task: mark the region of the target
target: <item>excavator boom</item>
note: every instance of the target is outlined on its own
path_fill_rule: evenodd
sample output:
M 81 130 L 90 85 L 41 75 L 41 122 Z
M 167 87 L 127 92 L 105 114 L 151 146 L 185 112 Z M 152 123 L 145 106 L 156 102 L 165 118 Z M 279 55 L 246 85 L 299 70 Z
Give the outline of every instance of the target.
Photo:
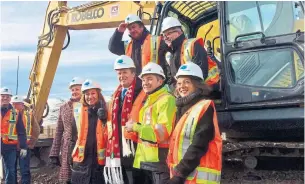
M 108 28 L 114 28 L 124 21 L 128 14 L 138 14 L 143 20 L 144 24 L 148 25 L 155 8 L 155 2 L 144 1 L 142 2 L 130 2 L 126 1 L 120 2 L 112 1 L 92 2 L 68 9 L 68 5 L 66 1 L 50 1 L 46 12 L 45 21 L 42 34 L 39 38 L 35 60 L 30 75 L 30 87 L 28 93 L 28 98 L 30 99 L 30 103 L 34 111 L 33 114 L 33 120 L 40 124 L 43 116 L 44 111 L 58 64 L 61 53 L 61 51 L 67 47 L 69 43 L 70 37 L 68 30 L 82 30 Z M 67 45 L 63 48 L 66 35 L 68 35 Z
M 63 16 L 58 24 L 60 26 L 64 26 L 70 28 L 68 29 L 77 30 L 97 29 L 106 28 L 113 28 L 118 26 L 126 18 L 128 14 L 141 14 L 141 12 L 153 13 L 155 6 L 155 2 L 140 2 L 138 3 L 126 1 L 119 2 L 113 1 L 107 1 L 105 2 L 94 2 L 79 6 L 71 9 Z M 149 16 L 143 16 L 142 19 L 145 24 L 149 24 Z

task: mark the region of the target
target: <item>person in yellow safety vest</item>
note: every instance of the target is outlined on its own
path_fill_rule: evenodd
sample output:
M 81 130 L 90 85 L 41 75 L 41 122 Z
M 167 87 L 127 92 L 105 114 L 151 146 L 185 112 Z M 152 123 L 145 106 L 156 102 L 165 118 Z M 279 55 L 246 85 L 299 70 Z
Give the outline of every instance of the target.
M 20 157 L 22 158 L 26 157 L 27 153 L 26 135 L 25 128 L 23 122 L 23 115 L 16 109 L 10 104 L 12 94 L 10 89 L 6 87 L 2 87 L 0 90 L 1 99 L 0 97 L 1 107 L 1 154 L 4 162 L 5 174 L 5 184 L 17 184 L 16 169 L 15 163 L 16 165 L 17 149 L 18 142 L 20 146 Z
M 79 77 L 73 77 L 68 86 L 71 93 L 71 96 L 69 100 L 60 106 L 56 129 L 51 150 L 49 156 L 49 164 L 51 168 L 60 167 L 58 175 L 58 179 L 60 183 L 67 184 L 71 182 L 71 173 L 70 164 L 72 149 L 72 145 L 70 140 L 72 139 L 72 129 L 73 125 L 75 126 L 73 110 L 73 107 L 78 105 L 81 98 L 81 87 L 84 80 Z
M 175 128 L 171 136 L 169 152 L 167 161 L 170 169 L 171 178 L 168 184 L 182 184 L 184 183 L 193 184 L 204 183 L 202 184 L 214 183 L 220 183 L 222 163 L 222 140 L 220 134 L 215 106 L 212 100 L 208 99 L 210 89 L 206 84 L 202 83 L 203 77 L 202 72 L 199 66 L 191 62 L 181 66 L 176 75 L 177 80 L 176 91 L 177 98 L 176 102 L 178 110 Z
M 80 103 L 74 107 L 74 116 L 76 124 L 75 123 L 74 131 L 72 131 L 72 142 L 76 141 L 72 154 L 73 163 L 71 170 L 72 170 L 71 181 L 72 184 L 104 184 L 105 182 L 103 175 L 103 173 L 105 162 L 105 152 L 107 136 L 107 127 L 105 126 L 107 119 L 107 112 L 106 103 L 104 98 L 101 93 L 101 88 L 99 84 L 89 79 L 88 79 L 83 82 L 81 89 L 82 93 L 81 103 Z M 98 116 L 98 111 L 103 111 L 104 116 Z
M 172 89 L 175 86 L 176 82 L 175 76 L 180 66 L 188 62 L 193 62 L 200 66 L 203 73 L 203 77 L 206 84 L 211 85 L 216 91 L 218 87 L 217 83 L 219 82 L 219 73 L 217 65 L 211 58 L 207 56 L 207 53 L 204 47 L 204 41 L 202 38 L 198 38 L 188 39 L 186 38 L 182 29 L 182 26 L 179 20 L 173 17 L 168 17 L 163 20 L 162 25 L 161 31 L 166 44 L 168 45 L 171 55 L 169 63 L 170 67 L 171 74 L 171 78 L 168 83 L 170 84 Z
M 137 122 L 131 119 L 127 123 L 126 127 L 128 131 L 133 131 L 138 133 L 138 145 L 136 151 L 134 163 L 133 167 L 143 170 L 150 179 L 148 183 L 161 184 L 165 184 L 169 179 L 169 170 L 166 163 L 166 157 L 168 152 L 169 142 L 169 138 L 172 132 L 174 125 L 176 109 L 175 98 L 169 93 L 164 85 L 165 76 L 162 68 L 158 65 L 151 62 L 144 67 L 140 76 L 142 80 L 142 86 L 144 91 L 148 96 L 144 104 L 139 113 L 139 121 Z
M 129 14 L 126 18 L 124 23 L 121 23 L 112 36 L 109 41 L 108 49 L 114 54 L 119 55 L 126 55 L 132 58 L 136 67 L 136 75 L 138 76 L 141 72 L 142 68 L 149 62 L 154 62 L 160 65 L 163 69 L 166 74 L 168 71 L 165 59 L 165 51 L 164 51 L 167 47 L 163 39 L 159 36 L 155 36 L 151 35 L 144 25 L 141 19 L 137 15 Z M 126 29 L 128 29 L 131 40 L 129 41 L 122 41 L 122 37 Z
M 142 89 L 142 82 L 136 75 L 135 66 L 133 60 L 129 56 L 123 55 L 117 58 L 114 63 L 114 69 L 117 73 L 117 77 L 120 83 L 113 95 L 109 106 L 107 127 L 108 129 L 108 135 L 105 171 L 105 181 L 111 183 L 135 183 L 143 184 L 145 181 L 145 175 L 138 169 L 132 167 L 138 137 L 136 132 L 129 132 L 125 131 L 125 126 L 128 119 L 130 117 L 137 120 L 139 111 L 142 106 L 142 103 L 146 95 Z M 128 170 L 132 172 L 132 181 L 128 181 L 127 172 Z M 117 175 L 119 177 L 112 177 Z
M 35 121 L 31 121 L 32 113 L 31 109 L 26 109 L 25 105 L 24 104 L 24 99 L 20 96 L 13 96 L 11 100 L 11 103 L 15 109 L 16 109 L 21 113 L 23 114 L 23 122 L 26 132 L 27 142 L 28 148 L 26 157 L 22 158 L 18 156 L 20 152 L 19 144 L 18 143 L 17 150 L 17 160 L 19 163 L 20 170 L 21 176 L 21 182 L 26 184 L 27 183 L 31 183 L 30 163 L 31 153 L 30 149 L 33 149 L 35 144 L 38 139 L 38 138 L 40 131 L 39 125 Z M 17 161 L 16 163 L 16 171 L 17 169 Z M 16 173 L 16 178 L 17 176 L 17 171 Z

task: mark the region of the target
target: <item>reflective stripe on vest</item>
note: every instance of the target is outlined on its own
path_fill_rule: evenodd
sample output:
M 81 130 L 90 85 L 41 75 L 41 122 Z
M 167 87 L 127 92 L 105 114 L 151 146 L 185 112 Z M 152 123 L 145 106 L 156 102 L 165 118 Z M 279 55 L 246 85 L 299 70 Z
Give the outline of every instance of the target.
M 161 37 L 149 34 L 145 39 L 142 45 L 141 50 L 141 59 L 142 68 L 147 64 L 150 62 L 154 62 L 158 64 L 159 64 L 158 52 L 160 45 L 161 41 Z M 125 52 L 126 55 L 131 57 L 132 55 L 132 49 L 133 41 L 131 40 L 128 42 L 124 42 Z
M 27 141 L 29 141 L 31 139 L 32 131 L 31 117 L 31 113 L 27 111 L 24 111 L 23 117 L 24 117 L 23 121 L 26 132 L 27 137 Z
M 84 160 L 85 152 L 85 148 L 88 132 L 88 107 L 82 106 L 82 104 L 78 103 L 74 103 L 73 106 L 74 117 L 76 122 L 76 125 L 78 133 L 78 138 L 72 154 L 73 160 L 75 162 L 81 162 Z M 96 127 L 97 152 L 97 158 L 99 165 L 104 165 L 105 163 L 105 139 L 104 134 L 107 131 L 102 128 L 103 126 L 102 122 L 98 119 L 98 121 Z
M 8 138 L 14 140 L 18 140 L 18 138 L 16 130 L 16 124 L 18 119 L 16 110 L 13 107 L 10 111 L 9 127 Z
M 181 56 L 181 65 L 186 63 L 187 62 L 191 62 L 193 61 L 194 53 L 194 46 L 197 40 L 204 49 L 203 40 L 202 38 L 193 38 L 191 39 L 185 39 L 182 45 L 181 53 L 180 58 Z M 217 83 L 219 80 L 219 72 L 217 64 L 208 56 L 207 55 L 208 63 L 208 76 L 205 80 L 205 83 L 209 85 L 211 85 Z
M 80 124 L 76 122 L 79 122 L 80 117 L 80 113 L 82 112 L 80 112 L 82 105 L 80 102 L 74 102 L 73 105 L 73 112 L 76 124 L 77 130 L 78 133 L 80 128 L 80 126 L 79 128 Z
M 169 168 L 170 166 L 171 175 L 174 168 L 183 158 L 192 142 L 195 131 L 197 124 L 206 111 L 211 104 L 215 110 L 213 101 L 207 100 L 201 100 L 191 108 L 188 112 L 183 115 L 177 124 L 171 138 L 168 160 Z M 221 160 L 222 144 L 218 125 L 217 116 L 214 111 L 213 120 L 215 132 L 215 136 L 213 140 L 209 144 L 209 148 L 206 154 L 200 159 L 200 163 L 197 167 L 187 178 L 185 183 L 220 183 L 221 175 Z
M 18 121 L 18 112 L 16 109 L 12 108 L 7 112 L 3 118 L 1 116 L 2 121 L 1 122 L 1 134 L 2 140 L 4 144 L 14 144 L 14 145 L 18 143 L 18 137 L 16 129 L 16 124 Z
M 146 109 L 143 121 L 144 124 L 149 126 L 153 126 L 153 129 L 156 136 L 152 136 L 156 138 L 148 141 L 158 142 L 164 147 L 168 146 L 168 140 L 164 140 L 165 137 L 169 137 L 168 134 L 166 127 L 163 126 L 165 125 L 159 124 L 152 125 L 151 121 L 152 119 L 152 109 L 154 104 L 160 100 L 161 100 L 165 97 L 169 95 L 170 94 L 163 94 L 159 96 L 157 100 Z
M 216 183 L 220 183 L 221 177 L 221 172 L 213 169 L 201 167 L 197 167 L 187 178 L 187 180 L 193 180 L 196 176 L 196 183 L 203 183 L 212 182 L 216 184 Z
M 154 62 L 158 64 L 159 64 L 158 59 L 158 51 L 160 43 L 158 40 L 158 37 L 156 36 L 150 36 L 150 59 L 151 57 L 150 61 Z M 143 54 L 145 54 L 144 52 Z
M 198 122 L 198 121 L 200 117 L 202 108 L 200 108 L 208 102 L 209 101 L 199 101 L 191 111 L 188 116 L 186 120 L 187 123 L 186 124 L 182 130 L 181 134 L 180 135 L 180 143 L 179 147 L 183 149 L 180 151 L 182 152 L 178 151 L 178 160 L 181 160 L 185 154 L 189 146 L 192 142 L 193 136 L 195 131 L 196 125 L 194 127 L 194 123 Z

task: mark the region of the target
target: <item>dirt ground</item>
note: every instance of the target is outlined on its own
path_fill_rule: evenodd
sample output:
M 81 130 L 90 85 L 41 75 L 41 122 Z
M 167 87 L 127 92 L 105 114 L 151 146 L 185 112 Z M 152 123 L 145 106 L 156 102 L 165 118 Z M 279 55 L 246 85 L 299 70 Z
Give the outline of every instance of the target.
M 290 159 L 286 162 L 278 160 L 272 160 L 268 162 L 266 161 L 262 162 L 263 164 L 258 165 L 257 170 L 251 170 L 245 169 L 242 163 L 224 163 L 222 171 L 222 178 L 221 183 L 224 184 L 304 184 L 304 160 L 302 161 L 296 160 L 298 161 L 292 162 Z M 58 175 L 58 168 L 53 169 L 47 166 L 45 166 L 38 169 L 31 169 L 32 177 L 32 184 L 59 184 L 57 179 Z M 18 175 L 19 184 L 20 182 L 20 176 Z
M 304 184 L 304 171 L 266 171 L 262 170 L 256 171 L 236 171 L 229 169 L 224 168 L 223 170 L 221 183 L 224 184 Z M 42 167 L 44 168 L 33 170 L 32 173 L 32 184 L 59 184 L 57 180 L 58 169 L 51 169 L 48 167 Z

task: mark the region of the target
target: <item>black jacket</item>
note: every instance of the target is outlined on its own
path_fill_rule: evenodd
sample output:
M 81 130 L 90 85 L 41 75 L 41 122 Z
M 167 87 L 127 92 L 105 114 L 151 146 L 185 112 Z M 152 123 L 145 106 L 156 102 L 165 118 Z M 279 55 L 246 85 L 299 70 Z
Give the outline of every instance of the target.
M 72 173 L 71 180 L 72 178 L 72 183 L 78 184 L 100 183 L 104 183 L 103 172 L 103 166 L 98 165 L 97 156 L 97 149 L 96 130 L 98 117 L 97 112 L 101 105 L 99 102 L 97 105 L 88 108 L 88 131 L 86 144 L 85 149 L 85 154 L 83 162 L 81 163 L 74 162 L 73 165 L 72 169 Z M 76 127 L 74 125 L 72 132 L 73 136 L 72 134 L 73 139 L 75 139 L 75 133 L 77 136 L 77 130 L 75 131 Z
M 131 58 L 132 58 L 135 64 L 136 68 L 136 72 L 137 76 L 141 73 L 142 67 L 142 46 L 146 37 L 150 34 L 148 30 L 144 29 L 143 33 L 140 39 L 139 40 L 133 39 L 132 52 Z M 123 33 L 120 32 L 116 29 L 114 33 L 110 39 L 109 42 L 108 48 L 111 53 L 118 55 L 124 55 L 125 53 L 124 41 L 122 41 Z M 158 56 L 159 56 L 160 65 L 164 71 L 165 74 L 168 73 L 168 67 L 166 66 L 165 53 L 162 48 L 166 48 L 165 42 L 161 40 L 161 47 L 158 52 L 159 52 Z
M 213 121 L 214 108 L 210 105 L 207 110 L 199 121 L 195 130 L 194 136 L 192 142 L 192 143 L 188 148 L 183 158 L 175 168 L 178 173 L 185 178 L 199 165 L 201 157 L 205 155 L 208 149 L 209 143 L 214 138 L 215 132 Z M 201 95 L 197 95 L 196 97 L 183 104 L 181 104 L 177 103 L 177 111 L 176 122 L 180 121 L 179 120 L 183 115 L 185 113 L 194 105 L 198 102 L 203 99 L 205 99 L 205 97 Z
M 133 39 L 132 52 L 131 58 L 132 58 L 135 64 L 136 68 L 136 72 L 137 76 L 141 73 L 142 68 L 141 53 L 141 48 L 147 35 L 149 35 L 149 33 L 145 28 L 140 39 L 139 40 Z M 124 55 L 125 53 L 125 51 L 124 42 L 122 41 L 123 33 L 120 32 L 116 29 L 109 41 L 108 49 L 114 54 L 119 55 Z
M 175 86 L 176 82 L 175 78 L 174 78 L 178 70 L 181 65 L 181 59 L 180 57 L 181 53 L 181 49 L 183 41 L 186 39 L 184 34 L 182 34 L 172 42 L 172 48 L 169 49 L 169 53 L 170 51 L 172 55 L 170 62 L 170 70 L 171 76 L 169 80 L 168 79 L 168 84 Z M 205 49 L 198 43 L 196 42 L 194 46 L 194 55 L 193 62 L 200 66 L 201 70 L 202 69 L 204 79 L 205 78 L 207 78 L 208 74 L 208 62 L 207 53 Z

